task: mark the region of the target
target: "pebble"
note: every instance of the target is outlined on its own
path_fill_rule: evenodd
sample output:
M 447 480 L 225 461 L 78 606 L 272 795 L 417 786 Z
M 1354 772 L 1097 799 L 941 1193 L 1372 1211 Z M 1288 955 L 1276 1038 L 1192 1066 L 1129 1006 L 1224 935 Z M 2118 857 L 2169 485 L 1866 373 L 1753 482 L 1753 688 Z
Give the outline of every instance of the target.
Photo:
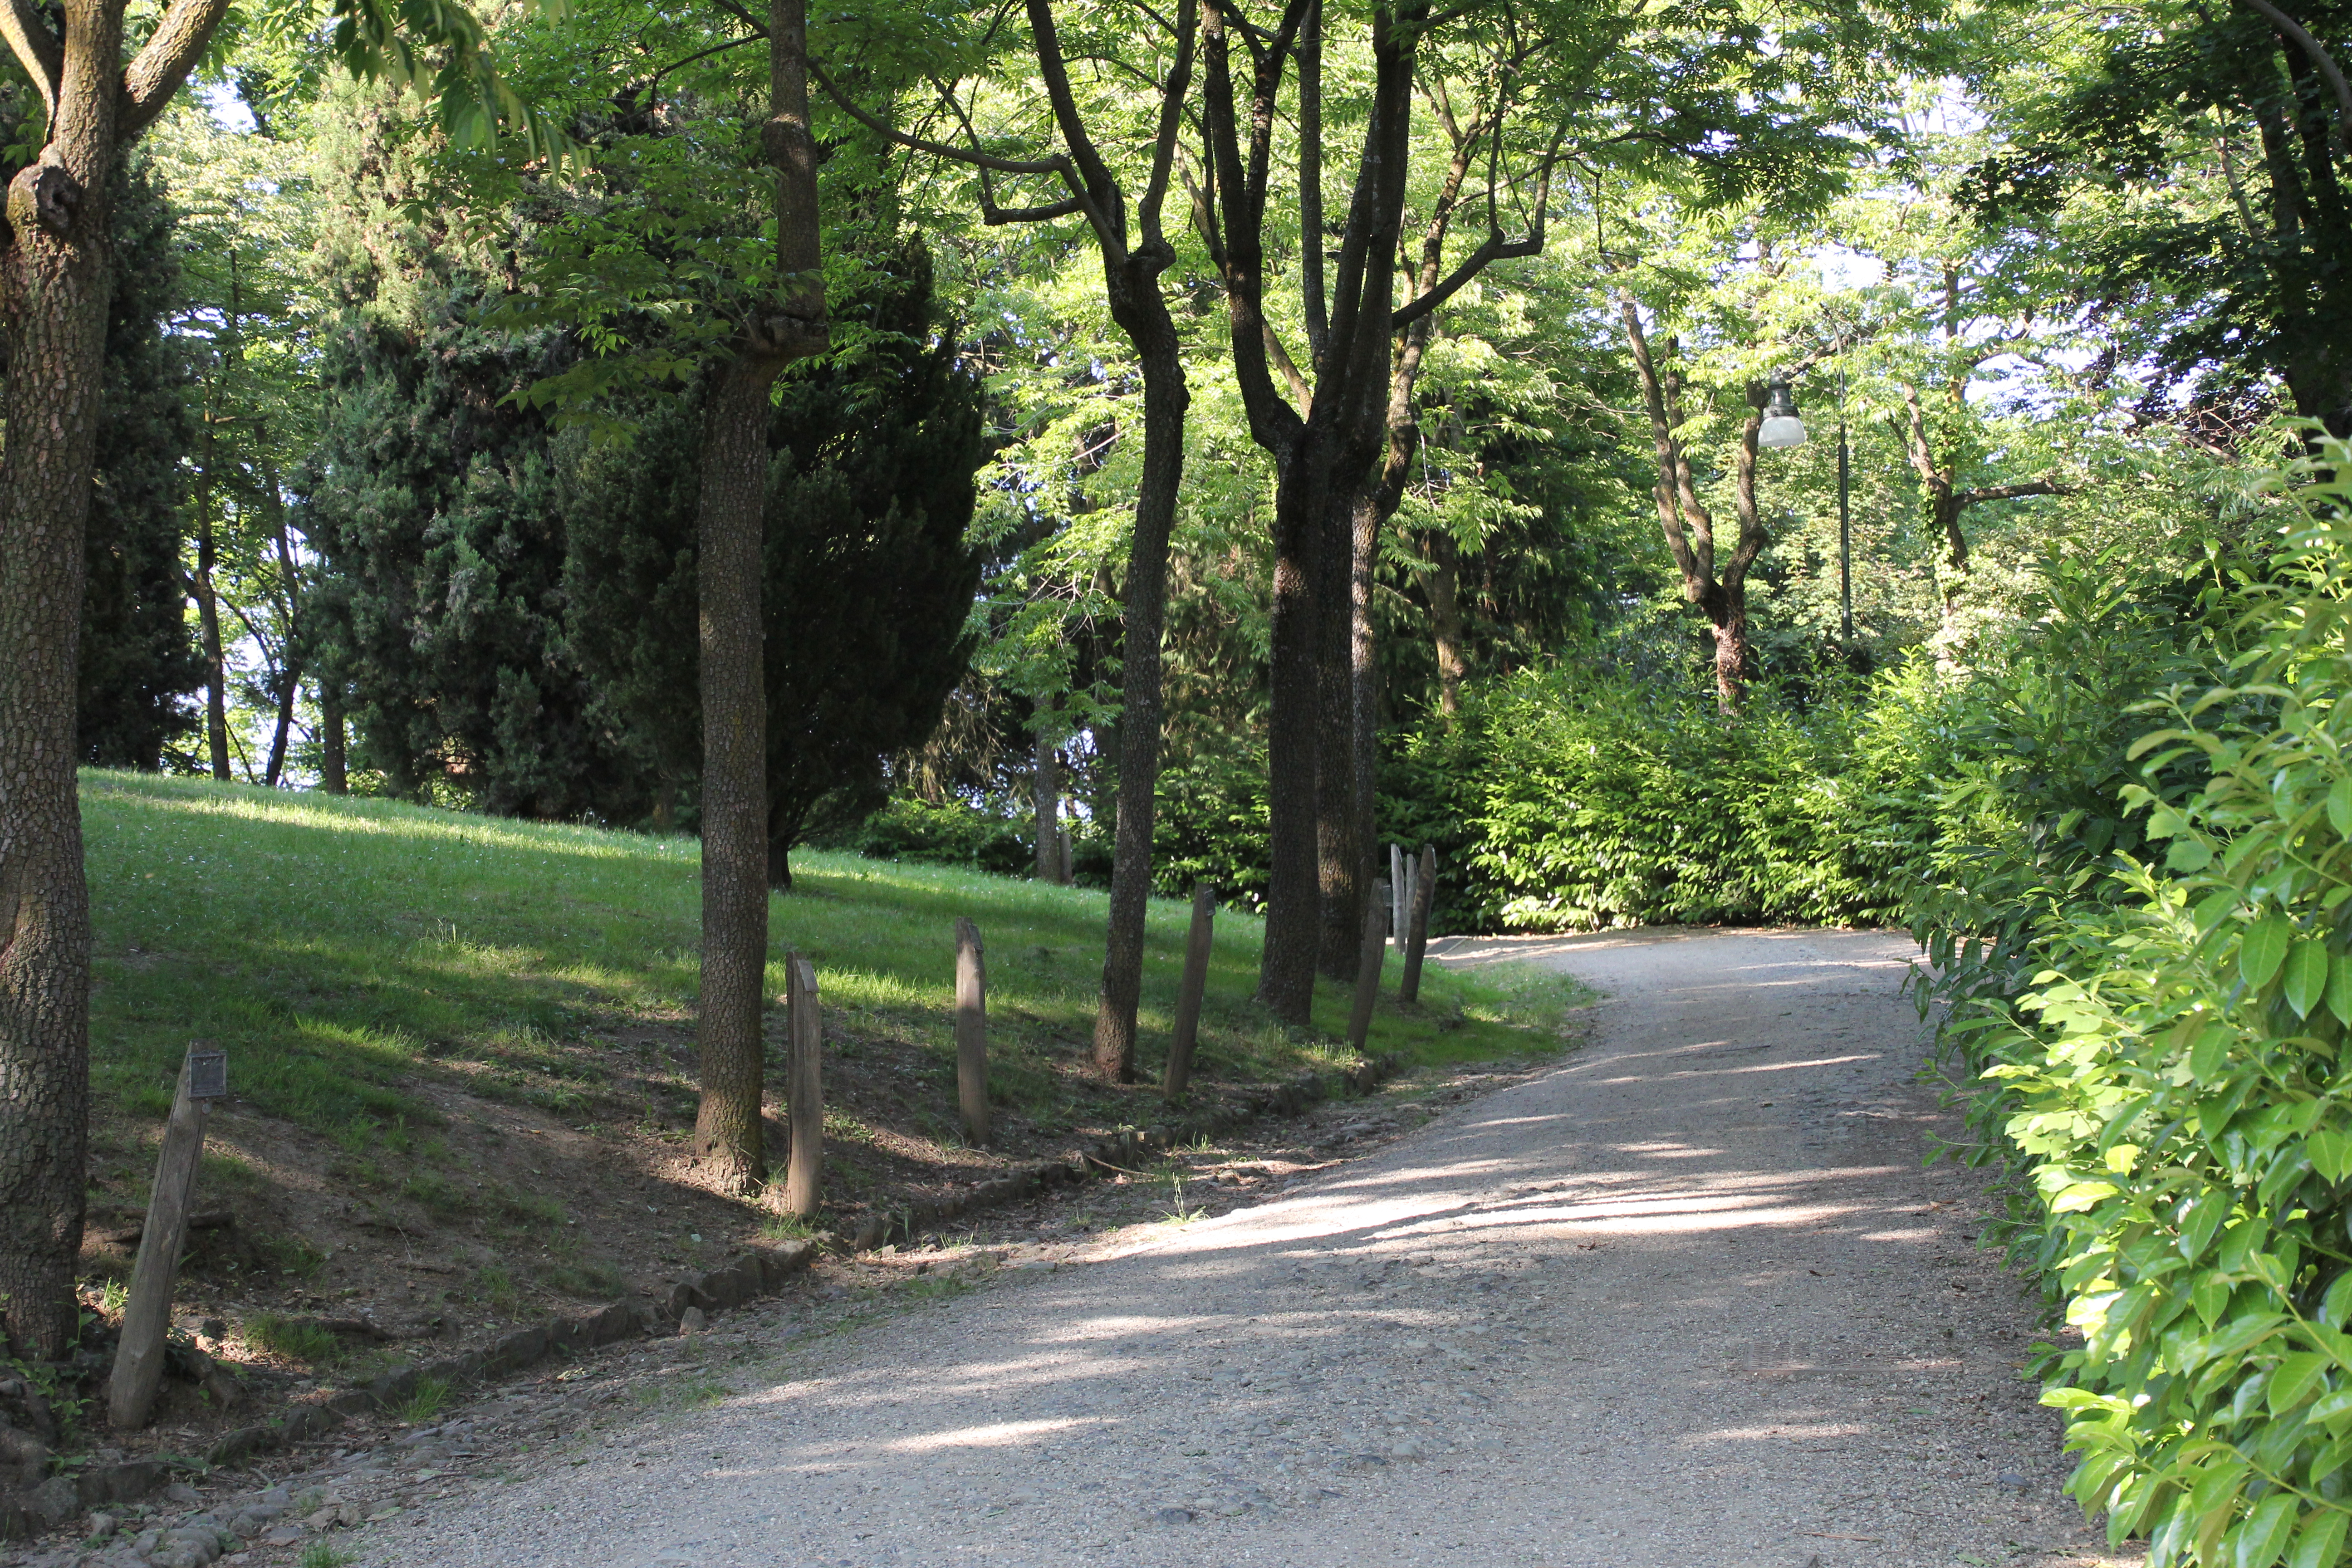
M 1192 1522 L 1195 1515 L 1187 1509 L 1175 1507 L 1165 1507 L 1158 1510 L 1154 1516 L 1157 1521 L 1165 1524 L 1183 1524 Z

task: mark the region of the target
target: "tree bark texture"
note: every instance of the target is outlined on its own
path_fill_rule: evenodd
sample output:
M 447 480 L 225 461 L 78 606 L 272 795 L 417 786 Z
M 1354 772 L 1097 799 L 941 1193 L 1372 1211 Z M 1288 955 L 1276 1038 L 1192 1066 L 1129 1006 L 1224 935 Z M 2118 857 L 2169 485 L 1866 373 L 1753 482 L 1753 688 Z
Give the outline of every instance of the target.
M 68 5 L 74 43 L 55 77 L 51 143 L 10 183 L 0 236 L 0 331 L 5 341 L 5 447 L 0 447 L 0 1310 L 9 1342 L 42 1360 L 63 1359 L 77 1332 L 74 1268 L 81 1240 L 87 1141 L 89 928 L 75 770 L 76 673 L 111 254 L 104 192 L 115 151 L 122 29 L 120 5 Z
M 702 961 L 698 1026 L 701 1089 L 695 1143 L 698 1157 L 714 1162 L 728 1183 L 744 1188 L 764 1176 L 762 1021 L 769 900 L 765 723 L 761 580 L 771 386 L 782 363 L 746 353 L 723 370 L 706 419 L 698 516 L 699 684 L 704 726 L 702 791 Z
M 769 13 L 770 104 L 760 131 L 762 153 L 776 177 L 778 296 L 739 325 L 730 359 L 721 367 L 706 416 L 698 520 L 700 687 L 703 718 L 703 947 L 698 1027 L 702 1082 L 694 1147 L 729 1185 L 749 1192 L 765 1178 L 763 1005 L 768 929 L 769 849 L 761 576 L 771 386 L 786 364 L 826 348 L 815 147 L 808 123 L 804 0 L 772 0 Z
M 1096 1067 L 1118 1083 L 1136 1080 L 1137 1023 L 1151 874 L 1155 797 L 1162 731 L 1162 656 L 1169 549 L 1182 474 L 1184 426 L 1189 400 L 1175 326 L 1158 286 L 1156 259 L 1128 289 L 1112 289 L 1114 313 L 1140 351 L 1144 383 L 1144 453 L 1126 587 L 1124 616 L 1119 766 L 1106 956 L 1095 1038 Z
M 1034 865 L 1036 879 L 1048 882 L 1060 882 L 1060 766 L 1054 743 L 1042 734 L 1034 741 L 1032 781 L 1033 808 L 1035 820 Z
M 1356 819 L 1357 729 L 1355 684 L 1351 656 L 1353 638 L 1353 524 L 1360 497 L 1356 486 L 1336 486 L 1322 520 L 1323 534 L 1318 545 L 1318 750 L 1316 781 L 1318 879 L 1321 920 L 1318 968 L 1326 977 L 1347 984 L 1356 978 L 1368 858 Z

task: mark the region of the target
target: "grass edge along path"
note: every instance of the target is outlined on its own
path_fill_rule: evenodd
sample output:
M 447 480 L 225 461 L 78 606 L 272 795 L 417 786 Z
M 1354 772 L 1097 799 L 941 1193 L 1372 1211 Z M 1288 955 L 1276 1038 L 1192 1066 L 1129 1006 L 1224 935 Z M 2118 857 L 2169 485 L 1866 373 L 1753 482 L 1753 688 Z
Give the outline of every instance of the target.
M 428 1085 L 528 1102 L 592 1134 L 619 1123 L 677 1142 L 690 1119 L 699 856 L 694 839 L 499 818 L 382 801 L 90 770 L 81 783 L 94 921 L 93 1115 L 99 1184 L 125 1196 L 145 1179 L 141 1147 L 166 1108 L 180 1052 L 195 1037 L 230 1049 L 235 1093 L 247 1110 L 338 1139 L 356 1153 L 386 1142 L 396 1152 L 438 1120 Z M 793 893 L 772 898 L 769 992 L 782 999 L 786 953 L 797 950 L 817 964 L 825 1005 L 828 1070 L 867 1071 L 867 1105 L 828 1116 L 829 1141 L 953 1148 L 953 920 L 973 917 L 989 947 L 992 1093 L 1032 1146 L 1150 1118 L 1160 1101 L 1150 1086 L 1113 1092 L 1085 1068 L 1099 977 L 1107 894 L 950 868 L 802 851 Z M 1446 1065 L 1547 1051 L 1581 992 L 1548 977 L 1425 973 L 1420 1006 L 1396 1004 L 1392 956 L 1369 1047 L 1412 1065 Z M 1348 1002 L 1342 987 L 1323 988 L 1311 1033 L 1276 1026 L 1252 1004 L 1262 922 L 1220 911 L 1195 1081 L 1255 1083 L 1355 1062 L 1336 1042 Z M 1156 899 L 1150 909 L 1139 1066 L 1155 1076 L 1171 1025 L 1188 908 Z

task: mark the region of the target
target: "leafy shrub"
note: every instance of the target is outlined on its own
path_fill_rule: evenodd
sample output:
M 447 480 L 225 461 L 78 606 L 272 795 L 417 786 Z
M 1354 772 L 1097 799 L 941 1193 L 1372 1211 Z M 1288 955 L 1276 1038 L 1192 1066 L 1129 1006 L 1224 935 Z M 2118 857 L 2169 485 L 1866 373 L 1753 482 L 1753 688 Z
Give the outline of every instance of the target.
M 1951 1026 L 1972 1047 L 1991 1089 L 1975 1121 L 2006 1137 L 2032 1179 L 2014 1207 L 2013 1247 L 2037 1263 L 2083 1342 L 2049 1359 L 2046 1402 L 2070 1412 L 2068 1443 L 2082 1459 L 2069 1486 L 2086 1509 L 2107 1510 L 2112 1535 L 2147 1534 L 2152 1565 L 2320 1568 L 2344 1561 L 2352 1475 L 2352 1081 L 2337 1067 L 2352 1025 L 2352 521 L 2322 510 L 2288 539 L 2293 569 L 2251 586 L 2247 645 L 2217 687 L 2178 684 L 2149 708 L 2169 724 L 2136 742 L 2151 777 L 2119 792 L 2165 856 L 2161 868 L 2126 853 L 2104 889 L 2076 899 L 2039 898 L 2024 950 L 2044 964 L 2013 1005 L 1986 994 Z M 2193 794 L 2164 787 L 2183 765 L 2208 773 Z M 2305 495 L 2340 508 L 2352 488 L 2329 483 Z
M 864 824 L 840 839 L 838 845 L 871 858 L 973 866 L 982 870 L 1009 875 L 1023 875 L 1034 866 L 1034 818 L 1028 816 L 1003 816 L 955 800 L 940 805 L 896 796 Z

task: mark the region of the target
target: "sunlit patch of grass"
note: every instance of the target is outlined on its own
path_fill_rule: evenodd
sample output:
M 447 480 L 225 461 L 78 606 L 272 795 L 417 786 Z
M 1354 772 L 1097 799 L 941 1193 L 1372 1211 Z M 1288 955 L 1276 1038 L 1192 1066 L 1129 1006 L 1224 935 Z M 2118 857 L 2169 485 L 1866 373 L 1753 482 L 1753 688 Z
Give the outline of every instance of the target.
M 312 1365 L 325 1366 L 342 1359 L 343 1345 L 331 1331 L 314 1322 L 271 1311 L 258 1311 L 245 1319 L 240 1329 L 247 1342 L 267 1352 Z
M 362 1134 L 431 1129 L 440 1121 L 422 1092 L 436 1077 L 584 1121 L 635 1117 L 614 1101 L 615 1062 L 592 1032 L 616 1022 L 689 1016 L 698 984 L 698 850 L 692 840 L 174 778 L 90 771 L 81 791 L 96 937 L 92 1077 L 101 1111 L 152 1121 L 165 1114 L 186 1040 L 205 1037 L 229 1049 L 233 1096 L 265 1112 L 347 1138 L 352 1161 L 382 1157 Z M 1051 1131 L 1084 1121 L 1106 894 L 950 868 L 804 850 L 794 857 L 796 892 L 772 901 L 769 994 L 785 990 L 784 954 L 796 950 L 818 966 L 834 1047 L 846 1058 L 881 1039 L 917 1046 L 941 1106 L 952 1106 L 954 920 L 974 918 L 988 945 L 992 1097 Z M 1391 957 L 1370 1048 L 1413 1063 L 1446 1064 L 1553 1048 L 1558 1016 L 1579 1000 L 1571 983 L 1500 971 L 1473 978 L 1429 969 L 1420 1006 L 1397 1005 Z M 1348 988 L 1320 986 L 1314 1031 L 1279 1026 L 1253 1003 L 1263 927 L 1255 918 L 1219 914 L 1195 1078 L 1256 1080 L 1358 1065 L 1332 1038 L 1346 1024 Z M 1166 1038 L 1189 911 L 1182 901 L 1150 905 L 1139 1068 L 1148 1081 Z

